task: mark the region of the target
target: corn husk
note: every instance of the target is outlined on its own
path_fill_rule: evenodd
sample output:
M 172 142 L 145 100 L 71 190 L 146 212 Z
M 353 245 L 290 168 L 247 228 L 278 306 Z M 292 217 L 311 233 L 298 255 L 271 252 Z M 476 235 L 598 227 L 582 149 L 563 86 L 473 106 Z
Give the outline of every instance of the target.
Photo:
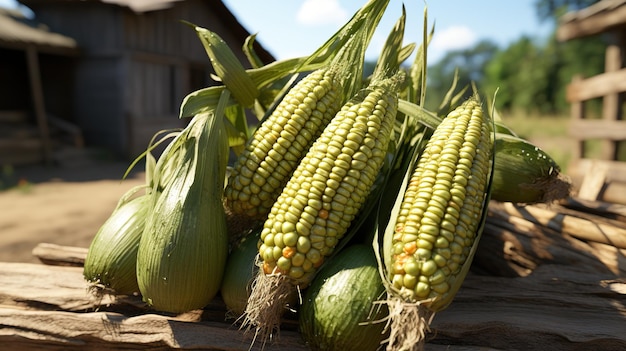
M 105 292 L 114 294 L 127 295 L 135 294 L 139 292 L 136 275 L 136 260 L 138 247 L 149 210 L 149 196 L 144 194 L 130 199 L 126 199 L 135 192 L 133 188 L 121 200 L 112 213 L 99 229 L 91 243 L 85 260 L 83 272 L 84 278 L 91 283 L 91 288 L 98 292 Z
M 180 313 L 204 307 L 214 298 L 220 287 L 228 251 L 228 246 L 225 213 L 222 204 L 222 198 L 228 153 L 228 141 L 219 104 L 217 109 L 213 112 L 196 115 L 185 129 L 172 141 L 173 145 L 159 160 L 156 167 L 174 157 L 178 160 L 172 176 L 156 198 L 140 242 L 137 259 L 137 277 L 140 291 L 145 302 L 156 310 L 173 313 Z M 229 98 L 226 90 L 225 99 Z
M 512 135 L 499 133 L 495 142 L 495 158 L 492 199 L 497 201 L 529 204 L 538 203 L 550 203 L 570 196 L 571 184 L 568 178 L 560 172 L 560 167 L 548 154 L 530 142 Z

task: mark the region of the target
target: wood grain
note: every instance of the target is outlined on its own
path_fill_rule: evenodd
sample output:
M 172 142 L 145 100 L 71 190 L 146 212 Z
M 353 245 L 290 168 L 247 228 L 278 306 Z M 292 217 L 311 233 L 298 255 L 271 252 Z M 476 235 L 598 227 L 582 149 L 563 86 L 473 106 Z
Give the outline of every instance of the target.
M 605 242 L 596 242 L 593 237 L 576 236 L 547 225 L 550 220 L 534 220 L 562 214 L 591 221 L 597 220 L 612 230 L 622 229 L 621 208 L 588 201 L 570 201 L 571 207 L 516 206 L 492 203 L 488 219 L 471 270 L 450 307 L 434 316 L 425 351 L 532 350 L 536 351 L 583 350 L 609 351 L 626 349 L 626 251 Z M 226 308 L 219 297 L 203 309 L 180 315 L 168 315 L 150 310 L 138 296 L 94 296 L 83 279 L 81 267 L 22 263 L 0 263 L 0 344 L 8 349 L 31 350 L 248 350 L 252 342 L 251 336 L 239 330 L 232 319 L 227 319 Z M 308 350 L 298 331 L 295 315 L 286 315 L 279 337 L 266 346 L 266 350 Z M 50 262 L 57 260 L 63 262 L 86 249 L 40 245 Z M 594 209 L 577 213 L 576 208 Z M 255 344 L 253 350 L 259 350 L 261 345 Z

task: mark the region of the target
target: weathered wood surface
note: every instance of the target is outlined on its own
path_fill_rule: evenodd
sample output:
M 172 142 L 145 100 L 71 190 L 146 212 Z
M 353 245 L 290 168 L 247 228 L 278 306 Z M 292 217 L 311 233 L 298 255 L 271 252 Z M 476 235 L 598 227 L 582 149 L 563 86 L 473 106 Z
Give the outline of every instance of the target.
M 570 201 L 554 206 L 515 206 L 496 204 L 490 205 L 490 214 L 472 269 L 451 306 L 434 317 L 425 351 L 532 350 L 592 350 L 601 351 L 626 350 L 626 250 L 576 234 L 576 228 L 570 230 L 574 236 L 543 224 L 550 222 L 550 210 L 555 218 L 563 213 L 590 221 L 601 220 L 603 224 L 623 229 L 626 225 L 618 211 L 602 211 L 606 206 L 591 202 Z M 179 349 L 226 350 L 247 350 L 252 340 L 226 319 L 226 309 L 219 298 L 204 309 L 177 316 L 158 313 L 148 310 L 139 297 L 97 299 L 89 292 L 80 267 L 17 263 L 0 263 L 0 345 L 9 349 L 32 350 L 85 350 L 138 349 L 161 350 Z M 279 340 L 267 346 L 266 350 L 308 350 L 298 333 L 293 315 L 286 316 Z M 67 255 L 79 256 L 85 249 L 40 245 L 33 253 L 43 254 L 49 264 Z M 576 209 L 595 209 L 596 214 Z
M 433 333 L 425 350 L 483 350 L 487 349 L 564 350 L 618 350 L 626 347 L 626 281 L 603 275 L 592 274 L 582 271 L 570 271 L 564 275 L 563 270 L 555 265 L 548 265 L 538 269 L 529 277 L 509 278 L 469 274 L 462 289 L 450 308 L 436 315 L 432 325 Z M 206 312 L 175 317 L 144 311 L 138 298 L 116 301 L 109 299 L 97 300 L 88 293 L 79 268 L 3 262 L 0 266 L 0 343 L 12 349 L 29 350 L 55 350 L 170 349 L 247 350 L 250 341 L 238 329 L 219 317 L 223 312 L 217 304 Z M 282 330 L 279 341 L 269 346 L 267 350 L 307 350 L 294 330 Z
M 116 300 L 110 297 L 97 298 L 89 292 L 87 283 L 83 280 L 81 267 L 68 267 L 21 263 L 0 263 L 0 345 L 17 350 L 87 350 L 142 349 L 161 350 L 172 349 L 237 350 L 247 350 L 251 341 L 231 323 L 225 321 L 225 309 L 218 301 L 202 311 L 196 311 L 177 316 L 156 313 L 145 308 L 139 297 L 127 297 Z M 274 344 L 267 350 L 307 350 L 294 330 L 283 330 L 280 341 Z

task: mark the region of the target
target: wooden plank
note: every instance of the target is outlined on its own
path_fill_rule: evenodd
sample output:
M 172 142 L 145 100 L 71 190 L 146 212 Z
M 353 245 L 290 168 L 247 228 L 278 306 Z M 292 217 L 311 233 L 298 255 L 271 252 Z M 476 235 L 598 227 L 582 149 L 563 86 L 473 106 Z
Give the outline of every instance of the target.
M 136 316 L 127 316 L 109 312 L 74 313 L 51 311 L 18 311 L 11 309 L 0 308 L 0 320 L 3 327 L 0 331 L 0 340 L 6 349 L 23 350 L 100 350 L 104 351 L 117 349 L 132 350 L 167 350 L 171 349 L 192 350 L 248 350 L 251 338 L 245 338 L 239 330 L 229 324 L 209 321 L 191 322 L 156 314 L 144 314 Z M 279 341 L 266 348 L 267 351 L 303 351 L 308 349 L 295 332 L 283 332 Z M 256 347 L 251 350 L 260 350 Z
M 626 205 L 626 183 L 622 182 L 612 182 L 607 184 L 599 200 L 610 202 L 618 204 Z
M 600 163 L 606 164 L 608 168 L 606 176 L 606 182 L 608 183 L 615 182 L 626 183 L 626 162 L 615 161 L 611 160 L 602 160 L 583 158 L 584 159 L 579 159 L 572 162 L 568 165 L 568 175 L 573 178 L 574 183 L 578 183 L 580 187 L 580 182 L 586 174 L 594 172 L 596 166 Z
M 575 101 L 571 103 L 570 112 L 572 121 L 581 120 L 585 117 L 585 110 L 584 101 Z M 575 160 L 584 157 L 584 144 L 582 140 L 577 140 L 574 150 L 572 152 L 572 158 Z M 576 84 L 583 80 L 582 75 L 576 74 L 572 79 L 572 84 Z
M 570 136 L 578 140 L 600 139 L 621 140 L 626 140 L 626 121 L 617 121 L 593 119 L 576 120 L 572 119 L 570 122 L 568 132 Z
M 561 205 L 565 207 L 584 212 L 596 214 L 608 218 L 622 221 L 626 223 L 626 206 L 614 203 L 599 201 L 590 201 L 573 196 L 565 199 Z
M 610 302 L 621 300 L 626 292 L 626 281 L 604 273 L 573 270 L 566 265 L 540 265 L 527 277 L 509 278 L 469 274 L 452 305 L 435 316 L 425 351 L 440 350 L 436 345 L 447 345 L 446 350 L 453 351 L 469 350 L 466 345 L 481 346 L 476 350 L 495 349 L 565 350 L 572 349 L 615 350 L 626 346 L 626 336 L 623 332 L 623 320 L 626 310 L 623 305 Z M 247 350 L 251 340 L 228 321 L 216 319 L 219 313 L 194 313 L 178 316 L 171 316 L 138 309 L 121 301 L 99 301 L 88 296 L 79 268 L 61 267 L 15 263 L 0 263 L 0 343 L 10 349 L 30 350 L 35 349 L 55 350 L 160 349 Z M 266 350 L 307 350 L 296 330 L 283 329 L 276 343 L 269 344 Z M 89 303 L 80 303 L 80 296 Z
M 572 81 L 567 87 L 566 91 L 567 101 L 571 103 L 576 102 L 584 101 L 604 96 L 608 94 L 622 92 L 626 91 L 626 69 L 622 69 L 615 72 L 602 73 L 595 76 L 578 81 Z
M 28 122 L 28 111 L 24 110 L 0 110 L 0 123 L 9 123 L 13 124 L 26 123 Z
M 508 203 L 504 203 L 501 208 L 509 214 L 524 218 L 534 223 L 544 226 L 560 233 L 566 234 L 583 240 L 601 243 L 613 246 L 620 249 L 626 249 L 626 224 L 622 227 L 615 226 L 600 217 L 596 217 L 594 221 L 588 219 L 557 212 L 541 206 L 535 205 L 521 207 Z
M 83 267 L 88 251 L 88 248 L 72 247 L 64 246 L 48 243 L 40 243 L 32 251 L 33 256 L 38 258 L 43 263 L 48 265 L 71 266 Z
M 603 96 L 602 119 L 609 121 L 614 121 L 620 119 L 621 112 L 620 93 L 618 92 L 614 92 Z M 617 43 L 621 42 L 618 33 L 615 42 L 618 42 L 607 46 L 605 54 L 605 72 L 608 73 L 617 72 L 623 67 L 622 62 L 622 49 Z M 598 158 L 605 159 L 616 159 L 617 145 L 614 140 L 605 138 L 601 140 L 601 154 Z
M 33 98 L 34 110 L 41 136 L 43 149 L 42 151 L 45 162 L 50 163 L 52 160 L 52 148 L 50 139 L 48 123 L 46 117 L 44 97 L 41 79 L 37 48 L 33 45 L 29 45 L 26 50 L 26 55 L 28 67 L 32 98 Z
M 608 165 L 604 163 L 600 163 L 593 172 L 586 173 L 583 178 L 580 188 L 578 192 L 578 196 L 583 199 L 590 200 L 596 200 L 598 199 L 605 184 L 606 178 L 608 171 Z
M 617 3 L 612 1 L 601 2 L 594 6 L 610 6 L 607 8 L 603 8 L 596 12 L 593 6 L 573 14 L 564 16 L 565 21 L 562 20 L 557 29 L 556 36 L 558 41 L 566 41 L 574 39 L 598 34 L 612 30 L 616 27 L 626 23 L 626 7 L 624 3 L 618 3 L 616 8 L 611 7 Z M 584 14 L 589 12 L 589 16 Z
M 85 350 L 140 349 L 150 348 L 163 349 L 248 350 L 251 340 L 229 322 L 225 321 L 225 306 L 209 307 L 217 310 L 213 313 L 192 313 L 175 316 L 159 314 L 149 310 L 134 297 L 116 299 L 110 296 L 97 297 L 88 292 L 87 285 L 82 276 L 82 267 L 65 267 L 20 263 L 0 263 L 0 343 L 4 348 L 19 350 Z M 280 340 L 266 349 L 270 351 L 307 350 L 300 337 L 294 330 L 283 330 L 280 335 Z

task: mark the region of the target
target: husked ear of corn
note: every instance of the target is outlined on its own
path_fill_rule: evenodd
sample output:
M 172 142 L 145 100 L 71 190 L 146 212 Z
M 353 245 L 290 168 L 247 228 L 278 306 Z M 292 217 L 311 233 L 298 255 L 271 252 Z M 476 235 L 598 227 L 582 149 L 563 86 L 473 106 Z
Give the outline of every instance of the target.
M 189 124 L 172 142 L 179 146 L 170 148 L 171 152 L 182 153 L 178 162 L 160 194 L 156 198 L 139 245 L 137 260 L 137 279 L 143 299 L 154 309 L 165 312 L 180 313 L 203 307 L 213 299 L 220 287 L 228 250 L 226 222 L 222 199 L 228 153 L 228 142 L 222 114 L 217 112 L 196 115 Z M 171 155 L 161 155 L 159 162 L 167 162 Z
M 305 287 L 310 283 L 317 269 L 333 251 L 364 203 L 383 164 L 391 137 L 397 109 L 398 95 L 397 91 L 401 75 L 380 81 L 375 81 L 345 104 L 314 143 L 298 166 L 274 204 L 262 229 L 259 250 L 262 266 L 251 293 L 246 310 L 246 324 L 257 328 L 257 332 L 265 339 L 278 325 L 286 303 L 296 291 L 296 286 Z
M 327 68 L 312 72 L 291 89 L 271 114 L 262 123 L 255 132 L 236 162 L 229 177 L 225 193 L 228 207 L 232 213 L 252 218 L 264 219 L 294 170 L 313 142 L 340 108 L 342 103 L 342 88 L 335 69 Z
M 479 101 L 473 97 L 448 114 L 434 132 L 421 155 L 405 189 L 399 212 L 395 218 L 395 230 L 386 232 L 384 253 L 389 284 L 391 320 L 390 350 L 419 350 L 423 344 L 424 329 L 429 322 L 423 317 L 444 309 L 452 300 L 465 277 L 477 243 L 484 211 L 488 201 L 490 175 L 493 161 L 493 135 L 488 116 L 484 114 Z
M 109 217 L 99 229 L 91 243 L 84 263 L 83 274 L 86 280 L 92 284 L 92 288 L 97 292 L 111 290 L 114 294 L 131 295 L 139 292 L 136 275 L 136 265 L 138 245 L 145 225 L 146 219 L 150 211 L 150 197 L 144 194 L 129 200 L 123 198 Z

